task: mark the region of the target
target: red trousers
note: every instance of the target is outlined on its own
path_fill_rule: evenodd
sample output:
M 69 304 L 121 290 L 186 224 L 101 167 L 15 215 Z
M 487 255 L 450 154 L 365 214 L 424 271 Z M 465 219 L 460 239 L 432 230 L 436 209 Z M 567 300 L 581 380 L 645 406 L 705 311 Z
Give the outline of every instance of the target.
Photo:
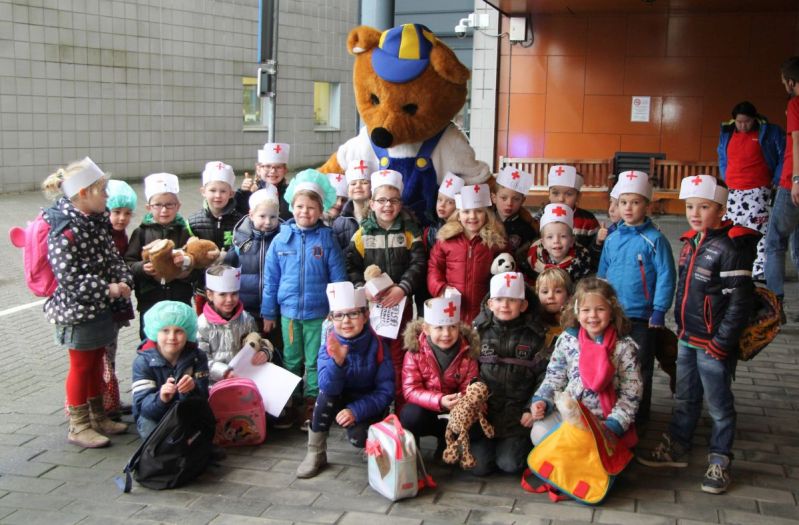
M 69 350 L 69 368 L 66 380 L 66 397 L 68 406 L 78 406 L 86 404 L 89 399 L 103 394 L 103 379 L 105 348 L 101 347 L 93 350 Z

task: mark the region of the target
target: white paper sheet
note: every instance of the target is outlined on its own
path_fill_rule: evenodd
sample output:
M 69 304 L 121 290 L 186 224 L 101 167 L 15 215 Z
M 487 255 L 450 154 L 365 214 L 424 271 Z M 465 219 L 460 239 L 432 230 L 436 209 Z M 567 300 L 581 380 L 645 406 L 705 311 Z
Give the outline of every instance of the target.
M 248 378 L 254 381 L 262 397 L 265 406 L 266 412 L 273 416 L 278 417 L 288 401 L 292 393 L 301 379 L 300 377 L 270 362 L 263 365 L 252 365 L 251 361 L 255 351 L 249 344 L 245 344 L 231 361 L 230 366 L 238 377 Z
M 385 308 L 377 303 L 372 303 L 370 311 L 370 322 L 372 327 L 378 335 L 392 339 L 397 338 L 407 298 L 405 296 L 398 304 L 390 308 Z

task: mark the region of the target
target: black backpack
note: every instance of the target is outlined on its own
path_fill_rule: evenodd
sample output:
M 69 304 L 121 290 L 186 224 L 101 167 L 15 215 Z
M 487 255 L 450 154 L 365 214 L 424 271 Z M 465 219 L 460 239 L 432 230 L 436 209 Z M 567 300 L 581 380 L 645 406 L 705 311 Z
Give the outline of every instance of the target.
M 132 488 L 131 472 L 138 483 L 146 487 L 158 490 L 175 488 L 184 485 L 203 473 L 211 460 L 212 446 L 216 423 L 215 419 L 207 400 L 197 397 L 189 397 L 173 404 L 150 435 L 144 441 L 133 455 L 124 469 L 125 479 L 117 478 L 117 485 L 127 494 Z

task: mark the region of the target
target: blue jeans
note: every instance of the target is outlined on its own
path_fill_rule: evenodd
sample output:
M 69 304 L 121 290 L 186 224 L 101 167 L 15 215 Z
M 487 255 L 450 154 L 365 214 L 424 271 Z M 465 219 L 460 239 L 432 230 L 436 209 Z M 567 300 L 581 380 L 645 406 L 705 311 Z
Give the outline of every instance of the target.
M 736 362 L 734 360 L 720 361 L 713 358 L 702 350 L 692 348 L 680 342 L 678 346 L 676 391 L 674 413 L 669 428 L 669 433 L 686 450 L 690 449 L 694 432 L 702 410 L 703 396 L 707 402 L 708 410 L 712 421 L 709 452 L 731 457 L 736 423 L 736 415 L 731 384 Z
M 155 421 L 150 419 L 143 416 L 140 416 L 136 421 L 137 430 L 142 440 L 145 440 L 155 429 L 158 425 L 160 421 Z
M 789 239 L 794 233 L 799 222 L 799 209 L 792 203 L 790 191 L 779 188 L 776 195 L 766 237 L 766 248 L 765 275 L 768 288 L 781 298 L 784 294 L 785 262 L 785 254 L 788 248 Z M 794 241 L 798 240 L 794 235 Z
M 643 385 L 643 392 L 636 418 L 637 421 L 646 422 L 649 418 L 652 393 L 652 379 L 654 371 L 655 352 L 654 347 L 653 330 L 649 328 L 649 324 L 648 320 L 638 319 L 631 319 L 631 328 L 630 337 L 635 341 L 638 346 L 638 354 Z

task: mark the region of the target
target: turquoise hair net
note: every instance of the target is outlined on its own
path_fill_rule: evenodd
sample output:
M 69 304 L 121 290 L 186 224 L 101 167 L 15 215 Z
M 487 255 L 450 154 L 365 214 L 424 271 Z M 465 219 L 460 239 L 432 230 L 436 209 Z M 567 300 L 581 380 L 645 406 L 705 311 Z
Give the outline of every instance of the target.
M 284 198 L 289 205 L 289 210 L 293 211 L 292 203 L 294 198 L 294 193 L 299 189 L 310 189 L 321 195 L 323 204 L 323 212 L 328 210 L 336 203 L 336 191 L 330 183 L 326 174 L 320 172 L 314 169 L 307 169 L 300 172 L 293 177 L 285 193 Z M 308 185 L 309 183 L 315 185 L 318 189 L 303 188 L 304 185 Z
M 188 305 L 184 303 L 176 301 L 159 301 L 144 314 L 145 334 L 147 338 L 153 341 L 157 341 L 157 335 L 160 330 L 168 326 L 177 326 L 183 329 L 187 336 L 188 341 L 196 342 L 197 336 L 197 317 L 195 311 Z
M 137 206 L 137 195 L 130 185 L 123 181 L 113 179 L 108 181 L 106 192 L 108 193 L 107 208 L 111 210 L 118 208 L 128 208 L 134 212 Z

